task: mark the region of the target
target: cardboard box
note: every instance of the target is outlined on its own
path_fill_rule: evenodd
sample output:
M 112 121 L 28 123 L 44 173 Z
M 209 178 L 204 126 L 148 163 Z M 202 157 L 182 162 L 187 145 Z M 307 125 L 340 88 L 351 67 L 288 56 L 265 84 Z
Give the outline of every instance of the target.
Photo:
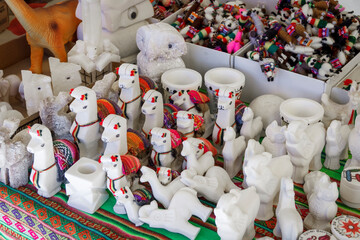
M 2 0 L 0 0 L 0 32 L 4 31 L 9 25 L 9 13 L 7 4 Z

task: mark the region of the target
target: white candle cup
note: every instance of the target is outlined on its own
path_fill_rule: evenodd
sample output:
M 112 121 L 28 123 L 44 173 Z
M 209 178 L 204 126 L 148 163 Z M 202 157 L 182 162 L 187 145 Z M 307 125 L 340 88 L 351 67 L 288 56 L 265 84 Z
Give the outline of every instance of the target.
M 280 114 L 282 122 L 282 125 L 288 125 L 292 121 L 298 120 L 305 121 L 308 125 L 311 124 L 322 121 L 324 114 L 324 110 L 321 104 L 313 100 L 305 98 L 293 98 L 285 100 L 281 103 L 280 108 Z
M 171 69 L 162 74 L 161 79 L 162 87 L 164 91 L 164 101 L 165 103 L 169 103 L 169 97 L 173 94 L 182 90 L 198 90 L 202 85 L 202 78 L 201 74 L 194 70 L 186 68 L 174 68 L 176 69 Z
M 216 68 L 206 71 L 204 79 L 205 81 L 205 85 L 207 88 L 208 96 L 210 99 L 210 111 L 212 114 L 217 113 L 217 97 L 215 94 L 215 90 L 219 89 L 226 86 L 231 87 L 235 89 L 236 100 L 240 100 L 242 90 L 245 85 L 245 77 L 243 73 L 238 70 L 224 67 Z
M 345 169 L 344 169 L 341 175 L 340 188 L 340 197 L 344 204 L 352 208 L 360 208 L 360 183 L 358 178 L 356 175 L 360 173 L 360 168 L 358 167 L 349 167 Z

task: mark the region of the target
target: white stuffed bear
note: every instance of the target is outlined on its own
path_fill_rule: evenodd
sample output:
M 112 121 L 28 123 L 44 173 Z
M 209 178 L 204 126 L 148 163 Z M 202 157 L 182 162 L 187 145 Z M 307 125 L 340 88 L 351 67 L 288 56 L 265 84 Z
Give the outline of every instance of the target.
M 157 82 L 158 82 L 162 74 L 169 69 L 186 67 L 181 57 L 182 55 L 186 54 L 187 50 L 184 39 L 178 31 L 170 25 L 163 23 L 158 23 L 141 27 L 138 31 L 136 37 L 136 43 L 141 52 L 137 55 L 137 64 L 139 68 L 140 74 L 144 75 Z

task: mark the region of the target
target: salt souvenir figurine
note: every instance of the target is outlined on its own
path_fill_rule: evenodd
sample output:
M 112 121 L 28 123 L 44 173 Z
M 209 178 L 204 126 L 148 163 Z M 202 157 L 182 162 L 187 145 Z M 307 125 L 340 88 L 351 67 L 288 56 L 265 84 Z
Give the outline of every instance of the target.
M 207 170 L 205 176 L 197 175 L 197 172 L 192 168 L 187 169 L 181 172 L 181 180 L 185 185 L 194 189 L 206 199 L 212 202 L 217 203 L 220 198 L 223 194 L 228 192 L 232 189 L 236 189 L 238 188 L 231 180 L 229 176 L 226 171 L 222 168 L 217 166 L 213 166 Z
M 181 133 L 182 133 L 183 137 L 188 137 L 186 138 L 195 137 L 201 137 L 205 131 L 204 119 L 200 116 L 195 114 L 193 114 L 187 111 L 179 111 L 173 114 L 176 119 L 177 130 Z
M 352 155 L 352 158 L 347 160 L 345 167 L 360 167 L 360 155 L 359 146 L 358 144 L 360 140 L 360 117 L 357 117 L 355 120 L 355 126 L 351 131 L 349 137 L 348 143 L 349 145 L 349 149 Z
M 172 170 L 170 169 L 172 168 L 164 167 L 158 167 L 157 170 L 157 175 L 159 180 L 161 184 L 166 185 L 167 185 L 175 178 L 181 175 L 180 174 L 180 173 L 176 171 Z
M 292 121 L 285 132 L 286 144 L 287 151 L 289 155 L 294 166 L 294 170 L 292 178 L 295 183 L 304 183 L 304 177 L 308 172 L 309 168 L 313 170 L 320 170 L 322 166 L 321 161 L 321 153 L 325 144 L 325 130 L 322 123 L 317 123 L 309 125 L 302 121 Z M 312 167 L 309 167 L 311 163 Z
M 139 220 L 139 211 L 140 207 L 137 203 L 132 192 L 128 186 L 124 186 L 116 191 L 114 194 L 116 198 L 116 204 L 120 204 L 124 206 L 126 211 L 125 212 L 127 215 L 130 221 L 135 224 L 136 227 L 140 226 L 144 223 L 143 222 Z
M 101 124 L 104 130 L 101 136 L 101 140 L 106 144 L 104 155 L 115 154 L 124 155 L 128 153 L 127 134 L 127 123 L 126 119 L 120 116 L 114 114 L 110 114 L 103 120 Z
M 250 139 L 245 150 L 244 157 L 243 166 L 243 170 L 247 165 L 247 164 L 252 157 L 254 156 L 262 153 L 265 152 L 265 148 L 257 141 L 253 140 L 255 139 Z M 244 174 L 243 182 L 242 186 L 245 188 L 249 187 L 248 186 L 246 180 L 246 174 Z
M 72 164 L 74 164 L 79 158 L 79 154 L 77 146 L 73 143 L 67 140 L 56 140 L 53 142 L 50 130 L 44 126 L 39 124 L 36 124 L 29 128 L 29 133 L 31 137 L 31 141 L 27 144 L 27 149 L 29 152 L 34 154 L 34 161 L 30 175 L 30 180 L 37 189 L 38 194 L 47 198 L 51 197 L 60 191 L 60 186 L 64 180 L 64 174 Z
M 337 188 L 337 184 L 335 182 L 331 183 L 328 177 L 323 176 L 315 183 L 314 188 L 308 199 L 309 205 L 309 213 L 306 217 L 304 221 L 304 225 L 306 229 L 319 229 L 327 231 L 330 231 L 330 222 L 336 215 L 338 207 L 335 202 L 338 197 L 339 193 Z
M 230 191 L 230 193 L 225 194 L 220 198 L 214 211 L 215 217 L 216 215 L 215 221 L 217 228 L 217 232 L 222 239 L 237 239 L 250 240 L 254 238 L 255 234 L 254 223 L 258 210 L 260 206 L 260 199 L 255 187 L 251 187 L 244 190 L 234 189 Z M 241 204 L 246 203 L 248 204 Z
M 288 154 L 287 153 L 285 141 L 285 137 L 284 133 L 286 129 L 286 127 L 284 126 L 280 127 L 277 122 L 275 119 L 274 121 L 269 124 L 265 130 L 266 136 L 263 140 L 261 144 L 265 147 L 265 151 L 270 153 L 275 157 L 276 157 Z
M 333 120 L 327 130 L 326 139 L 326 145 L 325 149 L 326 157 L 324 164 L 325 167 L 329 169 L 336 170 L 340 168 L 340 159 L 348 159 L 348 143 L 350 131 L 350 127 L 347 125 L 341 125 L 341 122 L 337 120 Z
M 16 119 L 20 121 L 24 119 L 24 117 L 19 111 L 11 109 L 7 109 L 9 108 L 5 105 L 1 105 L 3 106 L 0 106 L 0 126 L 2 126 L 4 121 L 8 119 L 15 120 L 17 120 Z
M 147 182 L 150 184 L 154 198 L 158 201 L 166 208 L 168 208 L 171 200 L 176 192 L 177 192 L 182 188 L 186 186 L 180 181 L 180 177 L 177 178 L 167 185 L 166 186 L 162 185 L 157 177 L 156 172 L 150 168 L 142 165 L 141 169 L 142 175 L 140 179 L 140 182 L 145 183 L 143 182 Z
M 139 80 L 139 75 L 138 66 L 131 64 L 122 64 L 117 70 L 120 77 L 118 83 L 121 90 L 118 103 L 122 110 L 124 115 L 127 120 L 128 127 L 134 129 L 139 129 L 139 122 L 140 110 L 139 112 L 141 101 L 141 92 Z
M 144 103 L 141 108 L 141 112 L 145 115 L 145 120 L 144 124 L 142 128 L 142 132 L 147 136 L 149 136 L 150 130 L 155 127 L 163 127 L 164 115 L 164 111 L 162 94 L 159 92 L 155 90 L 150 90 L 146 92 L 147 93 L 143 96 L 144 102 Z
M 211 152 L 212 156 L 215 158 L 217 154 L 217 150 L 216 149 L 211 143 L 211 142 L 206 139 L 202 138 L 189 138 L 185 139 L 184 137 L 184 141 L 185 140 L 192 145 L 192 147 L 196 149 L 195 156 L 197 160 L 207 152 Z M 184 162 L 183 160 L 182 169 L 186 169 L 187 167 L 187 163 L 186 158 Z M 199 148 L 199 146 L 204 146 L 204 148 Z
M 244 136 L 240 136 L 236 138 L 236 134 L 235 130 L 231 127 L 227 127 L 223 138 L 225 143 L 223 148 L 222 153 L 224 160 L 224 167 L 227 173 L 229 174 L 230 178 L 233 178 L 240 170 L 242 166 L 242 161 L 244 154 L 244 153 L 246 146 L 245 138 Z
M 334 236 L 339 240 L 355 240 L 360 238 L 360 219 L 356 217 L 348 215 L 342 215 L 335 218 L 334 218 L 331 224 L 331 231 Z
M 139 211 L 139 219 L 143 222 L 149 224 L 150 227 L 159 228 L 163 228 L 172 232 L 179 233 L 191 239 L 195 239 L 199 232 L 201 228 L 196 227 L 188 222 L 191 216 L 194 215 L 200 218 L 205 223 L 212 211 L 212 209 L 201 204 L 201 203 L 197 197 L 196 191 L 188 187 L 184 187 L 177 191 L 172 198 L 170 203 L 168 209 L 159 209 L 156 201 L 152 201 L 150 205 L 146 205 L 141 207 Z
M 305 232 L 300 235 L 298 240 L 306 240 L 310 239 L 315 240 L 336 240 L 336 238 L 330 233 L 326 231 L 317 229 L 313 229 Z
M 21 71 L 24 90 L 24 95 L 26 103 L 27 114 L 30 116 L 38 111 L 40 107 L 40 102 L 45 99 L 53 96 L 51 85 L 51 78 L 45 75 L 39 74 L 34 74 L 30 71 L 26 70 Z
M 98 114 L 97 101 L 96 96 L 94 91 L 84 86 L 80 86 L 71 91 L 70 95 L 76 99 L 70 104 L 70 110 L 76 114 L 75 119 L 70 129 L 70 132 L 73 136 L 79 147 L 80 151 L 80 156 L 86 156 L 93 159 L 96 159 L 101 151 L 102 147 L 102 143 L 100 140 L 100 127 L 98 119 Z
M 330 178 L 326 173 L 319 171 L 313 171 L 307 174 L 306 173 L 305 179 L 304 177 L 305 182 L 303 186 L 304 192 L 307 198 L 310 198 L 310 195 L 314 192 L 315 188 L 315 184 L 322 178 L 326 178 L 328 182 L 330 182 Z
M 0 70 L 0 101 L 10 102 L 9 101 L 9 97 L 15 97 L 18 93 L 19 86 L 21 82 L 20 78 L 18 76 L 14 75 L 9 75 L 5 77 L 2 75 L 4 75 L 3 70 Z
M 360 176 L 359 178 L 360 168 L 358 167 L 345 167 L 341 175 L 340 186 L 340 197 L 344 204 L 353 208 L 360 208 Z
M 67 204 L 70 206 L 85 212 L 92 214 L 105 203 L 109 196 L 106 190 L 106 177 L 105 173 L 102 169 L 101 164 L 91 159 L 87 158 L 81 158 L 78 162 L 71 167 L 65 174 L 65 176 L 68 181 L 69 182 L 65 185 L 66 189 L 66 193 L 69 197 Z
M 281 181 L 280 191 L 279 202 L 276 209 L 276 215 L 277 221 L 276 226 L 274 230 L 274 235 L 278 237 L 282 237 L 282 239 L 287 240 L 297 239 L 303 231 L 303 223 L 302 219 L 295 206 L 295 197 L 293 181 L 289 178 L 282 178 Z
M 196 153 L 201 151 L 205 148 L 205 144 L 203 143 L 199 143 L 198 147 L 194 147 L 189 141 L 190 140 L 187 140 L 183 141 L 183 150 L 181 151 L 181 155 L 186 158 L 187 163 L 187 167 L 188 169 L 192 168 L 196 171 L 198 175 L 204 175 L 204 174 L 210 167 L 214 166 L 215 162 L 214 158 L 211 151 L 208 151 L 198 158 L 196 157 Z
M 254 118 L 254 114 L 251 108 L 247 106 L 244 110 L 242 117 L 243 124 L 240 131 L 240 135 L 245 136 L 247 142 L 250 138 L 251 139 L 259 140 L 261 132 L 263 128 L 263 124 L 260 116 Z

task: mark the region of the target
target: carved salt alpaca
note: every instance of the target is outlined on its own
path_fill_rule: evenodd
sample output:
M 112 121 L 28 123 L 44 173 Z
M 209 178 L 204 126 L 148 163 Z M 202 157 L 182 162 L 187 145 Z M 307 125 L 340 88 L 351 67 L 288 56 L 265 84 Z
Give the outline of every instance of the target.
M 259 140 L 260 136 L 263 126 L 263 124 L 260 116 L 254 118 L 254 114 L 250 107 L 246 107 L 243 113 L 242 119 L 243 123 L 243 124 L 240 131 L 240 135 L 245 136 L 246 142 L 250 139 L 252 139 Z
M 52 97 L 44 99 L 40 104 L 39 114 L 43 125 L 49 128 L 54 134 L 54 139 L 66 139 L 73 142 L 73 138 L 69 131 L 70 128 L 74 120 L 74 113 L 68 113 L 68 104 L 71 102 L 72 98 L 67 92 L 60 92 L 56 97 Z
M 240 136 L 236 138 L 236 134 L 235 130 L 231 127 L 227 127 L 223 138 L 225 143 L 223 148 L 222 153 L 224 160 L 224 168 L 231 178 L 233 178 L 240 170 L 242 166 L 242 161 L 244 154 L 244 153 L 246 146 L 245 138 L 244 136 Z
M 321 161 L 321 153 L 325 144 L 325 130 L 323 125 L 321 122 L 309 125 L 304 122 L 300 121 L 292 121 L 285 132 L 286 144 L 287 151 L 289 155 L 294 166 L 294 170 L 292 178 L 294 182 L 302 184 L 304 180 L 305 175 L 308 173 L 309 169 L 314 170 L 320 170 L 322 166 Z
M 223 87 L 218 90 L 214 91 L 218 97 L 218 101 L 217 105 L 218 109 L 218 112 L 214 128 L 212 134 L 212 139 L 215 145 L 219 147 L 223 145 L 224 141 L 223 140 L 224 133 L 227 127 L 231 127 L 234 128 L 236 124 L 235 119 L 235 92 L 234 88 L 228 87 Z
M 170 183 L 173 179 L 174 171 L 167 167 L 158 167 L 157 170 L 157 175 L 159 180 L 161 184 L 166 185 Z M 179 175 L 176 171 L 175 176 L 178 175 L 179 177 Z
M 225 240 L 230 239 L 252 240 L 255 236 L 254 221 L 256 217 L 258 210 L 260 206 L 260 199 L 255 187 L 250 187 L 244 190 L 236 189 L 232 189 L 229 193 L 225 194 L 220 198 L 214 211 L 215 217 L 216 215 L 215 221 L 217 228 L 217 232 L 221 238 Z
M 270 153 L 275 157 L 276 157 L 288 154 L 287 153 L 285 141 L 285 137 L 284 133 L 286 129 L 285 125 L 282 127 L 278 125 L 277 121 L 274 120 L 273 122 L 269 124 L 265 131 L 266 135 L 261 144 L 265 147 L 265 151 Z
M 197 197 L 196 191 L 188 187 L 184 187 L 177 191 L 174 195 L 169 205 L 168 209 L 158 209 L 158 205 L 156 201 L 152 201 L 150 205 L 146 205 L 140 208 L 139 213 L 139 219 L 144 222 L 149 224 L 150 227 L 159 228 L 163 228 L 169 231 L 179 233 L 191 239 L 195 239 L 199 232 L 201 228 L 196 227 L 188 222 L 192 215 L 199 217 L 205 223 L 212 211 L 212 209 L 201 204 L 201 203 Z
M 25 97 L 27 113 L 29 116 L 39 111 L 40 103 L 43 99 L 53 96 L 51 85 L 51 78 L 45 75 L 39 74 L 34 74 L 30 71 L 26 70 L 21 71 L 22 76 L 22 80 L 24 88 L 24 97 Z
M 147 136 L 148 136 L 151 129 L 155 127 L 163 127 L 164 115 L 164 110 L 162 94 L 159 92 L 155 90 L 150 90 L 144 95 L 143 100 L 144 98 L 144 103 L 141 108 L 142 113 L 145 115 L 145 120 L 144 124 L 142 128 L 142 132 Z
M 64 172 L 79 159 L 79 153 L 76 145 L 66 140 L 57 140 L 53 142 L 52 136 L 50 130 L 46 127 L 40 124 L 36 124 L 29 128 L 29 133 L 31 137 L 31 140 L 27 146 L 27 150 L 34 155 L 34 161 L 30 176 L 30 180 L 38 190 L 38 194 L 46 198 L 51 197 L 59 191 L 60 191 L 60 186 L 64 179 Z
M 211 119 L 209 106 L 208 108 L 207 103 L 210 99 L 205 95 L 196 91 L 192 90 L 190 91 L 181 91 L 177 92 L 170 96 L 170 98 L 173 102 L 173 103 L 186 111 L 200 116 L 203 117 L 205 126 L 205 131 L 202 137 L 207 138 L 212 134 L 213 126 L 213 122 Z M 195 97 L 190 97 L 190 95 L 195 96 L 200 96 L 203 98 L 205 98 L 203 102 L 199 103 L 195 101 Z
M 83 156 L 94 159 L 97 159 L 101 152 L 103 147 L 100 138 L 100 127 L 98 119 L 97 99 L 94 91 L 84 86 L 80 86 L 71 91 L 70 95 L 76 99 L 70 104 L 70 110 L 76 114 L 75 119 L 70 129 L 70 133 L 73 135 L 74 139 L 78 144 L 80 151 L 80 156 L 83 157 Z
M 266 152 L 260 153 L 262 154 L 252 156 L 243 170 L 246 177 L 246 182 L 248 186 L 255 186 L 258 194 L 259 194 L 261 203 L 257 217 L 257 219 L 266 221 L 273 217 L 274 213 L 272 208 L 274 199 L 278 193 L 280 189 L 280 180 L 282 177 L 286 177 L 290 178 L 292 173 L 293 169 L 290 159 L 287 155 L 275 158 L 272 158 L 271 154 Z
M 348 142 L 350 131 L 350 127 L 347 125 L 341 125 L 341 122 L 337 120 L 333 120 L 327 130 L 326 139 L 326 145 L 325 149 L 326 157 L 324 164 L 325 167 L 334 170 L 340 169 L 340 159 L 348 159 Z
M 81 66 L 73 63 L 63 62 L 59 62 L 61 61 L 57 58 L 51 57 L 49 59 L 49 65 L 51 74 L 52 84 L 54 96 L 56 96 L 61 92 L 69 92 L 71 88 L 75 88 L 81 85 L 82 81 L 81 80 L 80 69 L 81 71 Z
M 276 215 L 277 221 L 276 226 L 273 232 L 275 236 L 280 237 L 285 240 L 289 240 L 298 239 L 299 235 L 303 232 L 303 222 L 301 216 L 296 209 L 295 204 L 295 196 L 293 182 L 290 178 L 282 178 L 281 180 L 280 195 L 279 202 L 276 209 Z
M 2 105 L 1 107 L 0 105 L 0 126 L 2 126 L 4 121 L 8 119 L 12 119 L 13 120 L 18 119 L 20 121 L 24 119 L 24 117 L 19 111 L 11 109 L 9 110 L 6 105 Z
M 348 167 L 360 167 L 360 151 L 358 143 L 359 143 L 360 139 L 360 117 L 357 117 L 355 120 L 355 126 L 350 132 L 348 141 L 349 149 L 352 155 L 352 158 L 347 160 L 346 165 L 345 163 L 345 168 Z
M 134 129 L 139 129 L 139 122 L 140 110 L 139 112 L 141 101 L 141 93 L 139 81 L 139 75 L 138 66 L 131 64 L 122 64 L 118 69 L 118 73 L 120 77 L 118 82 L 121 92 L 119 98 L 118 105 L 121 106 L 123 113 L 127 120 L 128 127 Z
M 309 199 L 311 195 L 314 191 L 315 190 L 315 186 L 323 176 L 324 177 L 330 182 L 330 178 L 326 173 L 319 171 L 313 171 L 307 174 L 306 173 L 305 179 L 304 177 L 305 182 L 303 186 L 304 192 L 307 198 Z
M 117 78 L 116 74 L 112 72 L 105 74 L 104 76 L 101 80 L 97 80 L 94 85 L 91 89 L 95 91 L 97 99 L 104 98 L 112 100 L 113 102 L 117 102 L 118 100 L 118 92 L 112 90 L 112 86 L 114 85 L 115 81 Z
M 187 169 L 191 169 L 192 168 L 196 171 L 198 175 L 204 175 L 204 174 L 210 167 L 214 166 L 215 162 L 214 158 L 211 151 L 205 153 L 197 159 L 196 154 L 200 152 L 201 150 L 205 148 L 205 144 L 201 143 L 196 147 L 195 147 L 187 140 L 183 142 L 183 150 L 181 151 L 181 155 L 184 156 L 187 162 Z
M 179 111 L 174 114 L 174 118 L 176 118 L 176 121 L 177 129 L 183 136 L 188 138 L 196 136 L 199 137 L 203 135 L 202 133 L 204 128 L 205 128 L 204 123 L 204 121 L 202 117 L 198 115 L 196 115 L 186 111 Z
M 182 171 L 181 176 L 181 181 L 187 186 L 192 188 L 198 192 L 202 196 L 208 200 L 212 202 L 217 203 L 220 198 L 223 194 L 228 192 L 232 189 L 236 189 L 238 188 L 231 180 L 229 176 L 226 171 L 222 168 L 217 166 L 212 166 L 214 167 L 209 168 L 204 176 L 197 175 L 197 172 L 192 168 Z
M 336 215 L 338 207 L 336 203 L 337 198 L 339 193 L 337 188 L 337 184 L 335 182 L 331 183 L 328 177 L 323 176 L 315 183 L 314 190 L 308 199 L 309 205 L 309 213 L 304 220 L 304 224 L 307 229 L 319 229 L 327 231 L 331 230 L 330 222 Z
M 165 186 L 160 183 L 156 175 L 155 171 L 145 166 L 142 166 L 141 169 L 142 175 L 139 181 L 143 183 L 148 181 L 151 187 L 154 198 L 158 201 L 166 208 L 168 208 L 170 204 L 170 202 L 176 192 L 186 186 L 180 181 L 180 177 L 176 178 L 172 182 Z
M 356 84 L 352 84 L 350 89 L 348 92 L 349 102 L 345 104 L 338 104 L 331 100 L 329 96 L 325 93 L 322 94 L 321 99 L 322 105 L 324 108 L 325 112 L 324 116 L 323 121 L 326 127 L 330 124 L 332 120 L 337 120 L 341 121 L 342 125 L 353 123 L 354 111 L 359 109 L 360 103 L 360 87 Z
M 124 206 L 126 211 L 125 213 L 126 213 L 130 221 L 135 224 L 136 227 L 140 226 L 144 223 L 143 222 L 139 220 L 139 211 L 140 207 L 136 202 L 134 196 L 132 192 L 128 186 L 124 186 L 115 192 L 114 196 L 116 197 L 116 205 L 120 204 Z
M 14 75 L 9 75 L 5 77 L 4 76 L 3 70 L 0 70 L 0 101 L 2 101 L 9 102 L 9 98 L 10 96 L 15 97 L 18 93 L 19 86 L 21 82 L 20 78 L 18 76 Z
M 247 165 L 247 164 L 252 157 L 254 156 L 262 153 L 265 152 L 265 148 L 257 141 L 253 139 L 250 139 L 245 150 L 244 157 L 243 166 L 243 170 Z M 243 184 L 241 185 L 245 188 L 249 187 L 248 186 L 246 182 L 246 175 L 244 175 L 243 180 Z
M 201 138 L 189 138 L 185 139 L 185 138 L 182 140 L 186 140 L 196 149 L 195 156 L 198 160 L 204 153 L 209 152 L 211 152 L 214 158 L 216 157 L 217 153 L 217 151 L 213 145 L 207 139 Z M 187 167 L 187 160 L 185 157 L 182 165 L 182 169 L 186 169 Z M 199 149 L 199 145 L 204 145 L 205 147 L 201 149 Z

